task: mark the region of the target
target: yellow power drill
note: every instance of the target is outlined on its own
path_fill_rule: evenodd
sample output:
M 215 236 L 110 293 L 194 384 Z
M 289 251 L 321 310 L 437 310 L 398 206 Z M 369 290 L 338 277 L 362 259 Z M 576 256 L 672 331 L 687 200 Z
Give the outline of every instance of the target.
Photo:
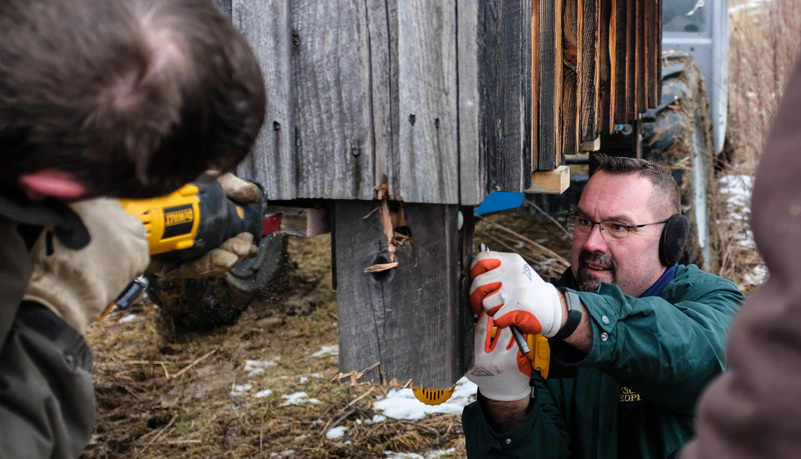
M 173 262 L 181 262 L 198 258 L 218 246 L 226 240 L 244 232 L 251 233 L 257 243 L 263 231 L 266 200 L 260 186 L 260 198 L 258 202 L 245 205 L 238 204 L 227 197 L 217 181 L 188 183 L 174 192 L 164 196 L 140 200 L 121 200 L 122 206 L 128 213 L 140 219 L 145 227 L 151 256 L 162 261 Z M 139 277 L 130 284 L 108 309 L 105 315 L 115 306 L 123 310 L 136 300 L 147 287 L 149 282 L 143 277 Z

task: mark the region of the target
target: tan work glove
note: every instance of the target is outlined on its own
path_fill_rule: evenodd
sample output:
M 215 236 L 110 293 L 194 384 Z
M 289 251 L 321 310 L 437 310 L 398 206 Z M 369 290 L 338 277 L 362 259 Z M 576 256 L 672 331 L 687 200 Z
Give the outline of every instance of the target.
M 132 280 L 144 271 L 149 262 L 149 250 L 144 228 L 140 220 L 124 211 L 118 200 L 101 198 L 71 204 L 72 209 L 79 215 L 86 226 L 91 237 L 90 243 L 82 249 L 74 251 L 63 247 L 56 238 L 52 239 L 53 253 L 48 256 L 46 252 L 46 233 L 42 234 L 36 242 L 31 252 L 33 271 L 24 300 L 37 302 L 47 307 L 63 319 L 73 328 L 83 334 L 90 323 L 94 322 L 119 295 Z
M 253 244 L 253 236 L 249 233 L 241 233 L 223 242 L 219 247 L 196 259 L 181 263 L 174 263 L 153 259 L 147 271 L 157 276 L 167 278 L 198 278 L 222 276 L 234 266 L 245 259 L 255 257 L 258 253 L 258 247 Z M 260 201 L 260 191 L 257 185 L 242 179 L 230 173 L 219 174 L 215 171 L 208 171 L 208 175 L 215 176 L 227 197 L 240 204 L 250 204 Z

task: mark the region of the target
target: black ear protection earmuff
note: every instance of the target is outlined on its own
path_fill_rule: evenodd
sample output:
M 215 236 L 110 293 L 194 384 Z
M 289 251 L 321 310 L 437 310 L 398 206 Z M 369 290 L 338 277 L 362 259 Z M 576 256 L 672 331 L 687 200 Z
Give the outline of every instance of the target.
M 666 266 L 671 266 L 677 262 L 681 256 L 687 239 L 689 234 L 689 221 L 684 215 L 679 213 L 671 216 L 666 222 L 660 237 L 659 248 L 659 257 L 662 264 Z

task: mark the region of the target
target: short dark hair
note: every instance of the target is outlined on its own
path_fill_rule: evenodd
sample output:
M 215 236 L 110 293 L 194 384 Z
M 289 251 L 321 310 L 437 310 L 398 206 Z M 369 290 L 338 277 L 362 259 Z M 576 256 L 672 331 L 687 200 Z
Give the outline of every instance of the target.
M 593 153 L 590 155 L 591 161 L 591 169 L 614 175 L 632 175 L 636 174 L 646 178 L 653 184 L 654 189 L 651 201 L 655 215 L 665 214 L 663 209 L 668 209 L 671 213 L 657 218 L 666 218 L 681 211 L 681 198 L 678 184 L 669 172 L 662 166 L 654 162 L 642 159 L 627 157 L 610 156 L 602 153 Z
M 230 171 L 247 155 L 263 123 L 266 101 L 264 82 L 254 52 L 228 19 L 208 0 L 5 0 L 0 11 L 0 121 L 0 180 L 14 184 L 20 175 L 48 168 L 65 172 L 88 188 L 90 194 L 135 198 L 164 194 L 201 175 L 207 169 Z

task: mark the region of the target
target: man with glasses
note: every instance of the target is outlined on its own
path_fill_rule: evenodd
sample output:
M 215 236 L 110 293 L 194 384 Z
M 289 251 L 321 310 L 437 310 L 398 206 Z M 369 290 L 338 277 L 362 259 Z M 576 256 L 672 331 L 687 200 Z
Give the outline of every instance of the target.
M 475 367 L 466 375 L 479 386 L 478 401 L 466 407 L 462 416 L 469 457 L 555 458 L 560 457 L 605 458 L 674 457 L 693 434 L 695 405 L 705 385 L 724 370 L 723 351 L 729 324 L 744 298 L 733 283 L 692 266 L 677 265 L 690 226 L 681 214 L 679 188 L 669 173 L 659 165 L 639 159 L 595 155 L 598 170 L 588 181 L 576 210 L 567 217 L 572 234 L 571 267 L 559 278 L 544 282 L 517 253 L 481 252 L 472 265 L 471 307 L 478 318 L 475 336 Z M 539 334 L 549 339 L 550 363 L 547 378 L 532 369 L 528 359 L 519 352 L 509 328 L 512 324 L 526 334 Z

